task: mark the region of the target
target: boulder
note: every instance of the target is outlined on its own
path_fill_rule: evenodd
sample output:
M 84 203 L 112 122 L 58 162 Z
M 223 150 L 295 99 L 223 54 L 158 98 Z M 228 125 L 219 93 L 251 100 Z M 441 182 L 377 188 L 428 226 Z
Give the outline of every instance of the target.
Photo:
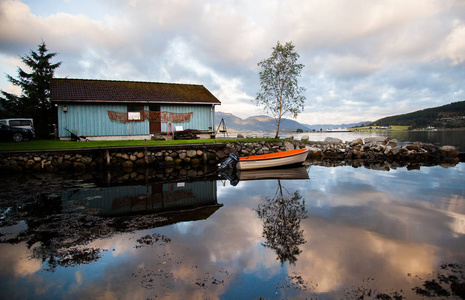
M 243 139 L 244 137 L 244 135 L 240 133 L 238 133 L 237 136 L 238 139 Z
M 387 145 L 385 144 L 389 141 L 389 137 L 383 137 L 380 136 L 376 137 L 369 137 L 364 139 L 365 144 L 374 145 Z
M 87 156 L 83 156 L 81 159 L 81 162 L 85 164 L 90 164 L 92 161 L 93 160 L 92 157 Z
M 393 148 L 397 147 L 398 143 L 399 142 L 395 139 L 392 139 L 391 141 L 390 139 L 386 145 L 391 147 Z
M 301 137 L 301 141 L 305 141 L 304 142 L 309 140 L 309 136 L 308 135 L 304 135 Z
M 325 137 L 324 143 L 327 144 L 341 144 L 343 143 L 341 139 L 337 138 L 327 137 L 326 139 Z
M 359 139 L 356 139 L 350 142 L 351 147 L 352 146 L 363 145 L 363 140 L 361 138 L 357 138 Z
M 197 156 L 197 151 L 195 150 L 188 150 L 187 153 L 187 157 L 188 157 L 192 158 Z
M 132 161 L 126 160 L 128 161 L 124 161 L 122 164 L 123 169 L 132 169 L 134 164 Z
M 322 150 L 318 148 L 312 147 L 307 147 L 305 148 L 309 150 L 308 157 L 321 157 L 323 154 Z
M 454 158 L 458 156 L 460 153 L 460 152 L 456 147 L 447 145 L 439 148 L 440 154 L 446 157 Z
M 284 141 L 283 146 L 284 144 L 285 150 L 293 150 L 295 149 L 294 144 L 291 143 L 287 141 Z

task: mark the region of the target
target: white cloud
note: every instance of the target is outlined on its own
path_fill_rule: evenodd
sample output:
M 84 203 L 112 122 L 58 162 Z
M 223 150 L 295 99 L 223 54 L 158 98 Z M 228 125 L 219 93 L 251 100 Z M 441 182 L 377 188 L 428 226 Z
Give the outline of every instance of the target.
M 5 0 L 0 2 L 0 70 L 11 75 L 11 62 L 20 55 L 27 55 L 30 49 L 36 49 L 42 38 L 52 52 L 58 52 L 57 60 L 64 62 L 55 75 L 76 78 L 90 78 L 180 82 L 203 84 L 223 102 L 218 110 L 233 113 L 243 118 L 262 112 L 250 100 L 254 98 L 259 88 L 257 63 L 269 56 L 275 43 L 293 41 L 300 56 L 300 62 L 305 65 L 300 83 L 306 90 L 307 106 L 298 120 L 313 120 L 309 123 L 334 123 L 373 120 L 391 113 L 407 113 L 417 109 L 447 104 L 451 102 L 465 100 L 465 91 L 458 82 L 463 82 L 465 55 L 465 5 L 460 0 L 431 0 L 345 1 L 337 0 L 300 2 L 296 0 L 274 1 L 192 1 L 182 0 L 153 2 L 142 0 L 92 1 L 42 2 L 40 6 L 31 1 Z M 11 89 L 4 78 L 0 78 L 0 89 Z

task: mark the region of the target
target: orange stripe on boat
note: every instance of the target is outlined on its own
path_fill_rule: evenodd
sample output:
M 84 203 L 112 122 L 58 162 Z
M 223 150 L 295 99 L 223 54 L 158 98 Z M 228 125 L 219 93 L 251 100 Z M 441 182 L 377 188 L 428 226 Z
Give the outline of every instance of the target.
M 304 148 L 302 149 L 298 149 L 273 153 L 258 155 L 241 157 L 240 156 L 239 161 L 247 161 L 262 160 L 273 159 L 298 155 L 309 151 L 310 150 Z

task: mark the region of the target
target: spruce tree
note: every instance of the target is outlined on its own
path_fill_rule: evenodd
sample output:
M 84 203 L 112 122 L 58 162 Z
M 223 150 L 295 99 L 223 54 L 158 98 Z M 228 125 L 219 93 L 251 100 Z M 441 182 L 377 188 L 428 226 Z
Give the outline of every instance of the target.
M 49 130 L 47 126 L 57 122 L 57 113 L 50 100 L 50 82 L 53 77 L 55 71 L 61 64 L 61 62 L 55 63 L 51 63 L 51 59 L 57 55 L 57 53 L 49 53 L 44 41 L 38 47 L 37 51 L 31 51 L 29 55 L 20 57 L 25 65 L 30 69 L 30 73 L 18 67 L 18 79 L 7 74 L 8 81 L 17 86 L 21 87 L 22 91 L 20 96 L 6 92 L 1 90 L 3 97 L 0 97 L 0 102 L 4 110 L 3 117 L 15 118 L 13 117 L 33 118 L 36 134 L 40 138 L 48 137 Z

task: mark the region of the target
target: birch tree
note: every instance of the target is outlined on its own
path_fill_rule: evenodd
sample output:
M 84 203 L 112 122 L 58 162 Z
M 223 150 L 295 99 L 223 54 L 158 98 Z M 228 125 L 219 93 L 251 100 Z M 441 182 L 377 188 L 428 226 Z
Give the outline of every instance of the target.
M 259 74 L 260 80 L 260 89 L 254 102 L 259 106 L 264 106 L 265 112 L 273 117 L 277 125 L 275 138 L 279 138 L 280 127 L 282 119 L 288 116 L 296 118 L 301 111 L 303 111 L 305 99 L 303 95 L 305 89 L 298 86 L 298 79 L 301 75 L 301 71 L 305 65 L 296 63 L 300 56 L 295 50 L 295 46 L 290 42 L 283 45 L 278 41 L 269 58 L 258 63 L 260 70 Z

